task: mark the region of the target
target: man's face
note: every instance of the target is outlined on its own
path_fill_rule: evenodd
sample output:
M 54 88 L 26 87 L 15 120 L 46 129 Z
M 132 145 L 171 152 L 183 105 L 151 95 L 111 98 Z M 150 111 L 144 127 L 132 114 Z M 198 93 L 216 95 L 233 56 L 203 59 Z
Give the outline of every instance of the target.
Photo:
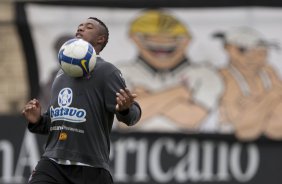
M 166 70 L 174 67 L 178 64 L 184 59 L 185 55 L 185 51 L 190 39 L 187 35 L 175 36 L 168 34 L 149 34 L 135 33 L 131 35 L 132 39 L 136 44 L 140 53 L 140 55 L 147 63 L 156 68 L 162 70 Z
M 248 66 L 255 68 L 259 68 L 263 67 L 266 63 L 267 57 L 267 51 L 265 47 L 258 47 L 246 51 L 245 55 L 244 53 L 245 59 L 245 60 Z
M 239 47 L 234 47 L 233 51 L 229 50 L 231 58 L 231 61 L 238 65 L 239 64 L 245 68 L 248 68 L 253 70 L 257 70 L 264 66 L 266 64 L 267 60 L 267 48 L 263 47 L 258 47 L 250 49 L 246 49 L 243 51 L 238 48 Z
M 98 50 L 97 46 L 102 44 L 103 42 L 101 31 L 101 25 L 95 20 L 91 19 L 87 19 L 86 21 L 82 23 L 78 26 L 76 34 L 76 38 L 80 38 L 88 42 L 93 45 L 96 51 Z

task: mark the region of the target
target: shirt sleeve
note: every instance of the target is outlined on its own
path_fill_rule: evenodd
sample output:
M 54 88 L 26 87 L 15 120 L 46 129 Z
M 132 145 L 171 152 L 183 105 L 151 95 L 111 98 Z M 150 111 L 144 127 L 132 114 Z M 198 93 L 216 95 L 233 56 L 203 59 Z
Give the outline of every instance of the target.
M 141 116 L 141 109 L 138 103 L 134 102 L 130 108 L 129 108 L 127 113 L 118 112 L 117 113 L 115 109 L 116 105 L 116 93 L 121 89 L 122 89 L 126 88 L 126 84 L 125 81 L 122 76 L 121 72 L 118 69 L 112 72 L 110 76 L 108 76 L 106 82 L 104 92 L 105 96 L 105 100 L 106 106 L 108 111 L 115 113 L 118 120 L 130 126 L 136 124 L 139 120 Z
M 129 126 L 131 126 L 135 124 L 140 120 L 142 111 L 141 110 L 141 109 L 138 103 L 136 102 L 135 101 L 129 109 L 128 112 L 124 114 L 125 113 L 117 112 L 116 115 L 117 119 L 122 122 Z
M 40 134 L 48 134 L 50 130 L 50 121 L 51 121 L 49 116 L 48 113 L 44 113 L 46 114 L 43 114 L 38 122 L 34 124 L 35 123 L 30 123 L 29 121 L 28 126 L 28 128 L 30 132 Z

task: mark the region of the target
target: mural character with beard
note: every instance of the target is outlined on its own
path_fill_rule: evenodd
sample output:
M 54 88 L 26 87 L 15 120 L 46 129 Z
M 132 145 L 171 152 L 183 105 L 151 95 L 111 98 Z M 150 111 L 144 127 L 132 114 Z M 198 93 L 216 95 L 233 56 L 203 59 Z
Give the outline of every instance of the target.
M 145 10 L 142 14 L 132 21 L 130 25 L 129 36 L 136 46 L 139 54 L 137 58 L 132 61 L 126 63 L 122 63 L 119 67 L 123 73 L 123 77 L 127 80 L 129 88 L 138 94 L 138 98 L 143 110 L 142 118 L 139 124 L 129 130 L 146 131 L 198 131 L 201 129 L 215 129 L 216 125 L 216 121 L 210 122 L 207 121 L 216 110 L 217 105 L 223 89 L 223 83 L 221 79 L 218 75 L 216 69 L 210 66 L 198 65 L 190 61 L 186 51 L 191 41 L 192 37 L 187 27 L 174 16 L 163 10 Z M 122 129 L 126 127 L 119 127 Z

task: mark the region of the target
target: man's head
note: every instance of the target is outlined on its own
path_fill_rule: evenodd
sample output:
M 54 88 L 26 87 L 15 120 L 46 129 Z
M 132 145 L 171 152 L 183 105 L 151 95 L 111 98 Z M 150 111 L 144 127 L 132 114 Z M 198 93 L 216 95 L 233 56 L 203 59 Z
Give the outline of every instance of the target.
M 249 27 L 240 27 L 233 29 L 224 33 L 218 34 L 215 36 L 220 37 L 223 39 L 225 48 L 228 53 L 231 62 L 235 65 L 239 65 L 245 67 L 249 69 L 253 69 L 255 70 L 265 65 L 266 64 L 267 56 L 267 50 L 270 45 L 271 47 L 271 43 L 270 43 L 264 39 L 262 35 L 257 31 Z
M 79 25 L 76 34 L 76 38 L 80 38 L 84 40 L 89 42 L 94 47 L 97 54 L 99 54 L 104 48 L 108 42 L 109 34 L 108 28 L 107 27 L 100 19 L 93 17 L 89 17 L 87 20 Z
M 129 32 L 131 38 L 135 43 L 139 51 L 140 56 L 150 65 L 155 68 L 159 70 L 168 70 L 176 66 L 186 58 L 185 54 L 186 48 L 189 43 L 191 36 L 186 26 L 183 24 L 173 16 L 164 11 L 158 10 L 148 10 L 134 20 L 132 21 Z

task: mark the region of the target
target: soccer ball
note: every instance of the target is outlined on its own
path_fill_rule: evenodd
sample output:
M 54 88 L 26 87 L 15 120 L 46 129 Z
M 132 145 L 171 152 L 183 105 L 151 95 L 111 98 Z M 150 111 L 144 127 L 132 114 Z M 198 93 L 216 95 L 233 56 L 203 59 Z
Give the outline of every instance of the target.
M 81 39 L 74 38 L 67 41 L 62 45 L 59 51 L 58 56 L 60 66 L 65 73 L 72 77 L 83 77 L 90 76 L 90 72 L 94 69 L 96 62 L 97 56 L 94 47 L 89 43 L 88 42 Z

